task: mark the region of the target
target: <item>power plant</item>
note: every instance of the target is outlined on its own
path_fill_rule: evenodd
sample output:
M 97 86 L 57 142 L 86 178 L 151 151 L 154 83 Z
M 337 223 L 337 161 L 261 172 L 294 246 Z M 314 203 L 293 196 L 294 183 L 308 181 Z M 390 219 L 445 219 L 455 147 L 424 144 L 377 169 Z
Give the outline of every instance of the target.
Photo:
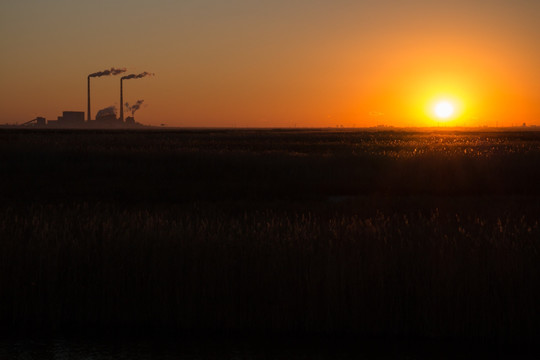
M 138 100 L 135 105 L 131 106 L 127 103 L 123 104 L 123 80 L 136 79 L 154 75 L 153 73 L 145 72 L 138 74 L 130 74 L 126 76 L 122 76 L 120 80 L 120 117 L 116 117 L 116 107 L 112 106 L 99 110 L 94 120 L 92 120 L 91 113 L 91 78 L 96 78 L 106 76 L 114 76 L 125 73 L 128 70 L 124 68 L 113 68 L 93 73 L 87 76 L 87 114 L 85 122 L 85 115 L 83 111 L 64 111 L 62 115 L 55 120 L 48 120 L 43 117 L 38 117 L 21 125 L 24 126 L 70 128 L 121 128 L 125 127 L 142 126 L 134 120 L 134 114 L 140 107 L 144 100 Z M 131 115 L 124 120 L 124 105 L 131 111 Z

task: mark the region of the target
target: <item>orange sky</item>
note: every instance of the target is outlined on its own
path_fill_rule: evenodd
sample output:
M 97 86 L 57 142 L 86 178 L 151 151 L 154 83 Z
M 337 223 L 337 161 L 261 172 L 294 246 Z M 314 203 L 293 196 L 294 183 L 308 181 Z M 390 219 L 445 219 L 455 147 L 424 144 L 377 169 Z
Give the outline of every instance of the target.
M 490 0 L 439 2 L 423 0 L 410 1 L 278 0 L 264 2 L 233 0 L 226 2 L 215 0 L 179 1 L 169 0 L 103 0 L 88 2 L 61 0 L 5 0 L 0 5 L 1 56 L 0 91 L 0 123 L 24 122 L 38 116 L 54 119 L 64 110 L 86 111 L 86 76 L 90 73 L 113 67 L 126 67 L 133 73 L 148 71 L 156 73 L 155 77 L 125 82 L 124 100 L 132 103 L 143 98 L 146 104 L 136 115 L 136 120 L 145 124 L 179 126 L 271 127 L 276 126 L 373 126 L 379 124 L 398 126 L 433 126 L 437 124 L 431 109 L 437 99 L 450 99 L 457 107 L 457 115 L 447 124 L 471 126 L 485 125 L 540 124 L 540 41 L 539 2 Z M 92 114 L 111 105 L 119 105 L 119 77 L 92 79 Z

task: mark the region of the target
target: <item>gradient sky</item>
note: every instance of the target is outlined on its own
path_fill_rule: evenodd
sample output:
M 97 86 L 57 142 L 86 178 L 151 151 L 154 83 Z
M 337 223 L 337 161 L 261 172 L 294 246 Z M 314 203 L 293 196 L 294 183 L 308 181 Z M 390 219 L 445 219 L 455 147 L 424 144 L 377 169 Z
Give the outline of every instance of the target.
M 380 124 L 399 126 L 431 126 L 437 123 L 429 110 L 437 99 L 451 99 L 458 108 L 459 116 L 448 124 L 473 126 L 484 125 L 540 124 L 540 2 L 520 0 L 389 1 L 385 0 L 352 1 L 292 0 L 255 1 L 241 0 L 97 0 L 91 1 L 63 0 L 3 0 L 0 4 L 0 123 L 24 122 L 40 115 L 53 120 L 64 110 L 86 111 L 86 75 L 112 67 L 126 67 L 132 73 L 147 71 L 156 73 L 155 77 L 125 82 L 124 100 L 130 102 L 144 98 L 146 105 L 136 114 L 136 120 L 145 124 L 177 126 L 354 126 L 359 127 Z M 119 105 L 119 77 L 106 77 L 92 80 L 92 113 L 111 105 Z

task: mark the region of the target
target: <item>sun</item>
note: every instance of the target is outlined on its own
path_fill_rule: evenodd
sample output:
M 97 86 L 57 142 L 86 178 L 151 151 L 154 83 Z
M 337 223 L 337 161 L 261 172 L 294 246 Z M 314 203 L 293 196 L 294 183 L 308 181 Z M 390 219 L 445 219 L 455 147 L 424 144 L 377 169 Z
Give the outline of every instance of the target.
M 451 103 L 448 101 L 440 101 L 435 104 L 434 108 L 434 112 L 436 117 L 442 120 L 444 120 L 448 119 L 454 115 L 455 111 L 455 106 Z

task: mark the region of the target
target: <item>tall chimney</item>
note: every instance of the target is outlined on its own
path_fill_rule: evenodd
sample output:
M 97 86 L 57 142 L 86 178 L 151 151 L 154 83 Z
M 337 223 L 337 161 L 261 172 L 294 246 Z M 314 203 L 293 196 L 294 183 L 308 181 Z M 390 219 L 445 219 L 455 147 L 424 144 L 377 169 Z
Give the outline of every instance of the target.
M 90 76 L 88 76 L 88 80 L 87 91 L 88 95 L 87 104 L 88 107 L 87 112 L 87 121 L 90 121 L 91 119 L 91 113 L 90 96 Z
M 120 95 L 120 119 L 123 123 L 124 119 L 124 115 L 123 111 L 124 107 L 123 100 L 123 80 L 121 77 Z

